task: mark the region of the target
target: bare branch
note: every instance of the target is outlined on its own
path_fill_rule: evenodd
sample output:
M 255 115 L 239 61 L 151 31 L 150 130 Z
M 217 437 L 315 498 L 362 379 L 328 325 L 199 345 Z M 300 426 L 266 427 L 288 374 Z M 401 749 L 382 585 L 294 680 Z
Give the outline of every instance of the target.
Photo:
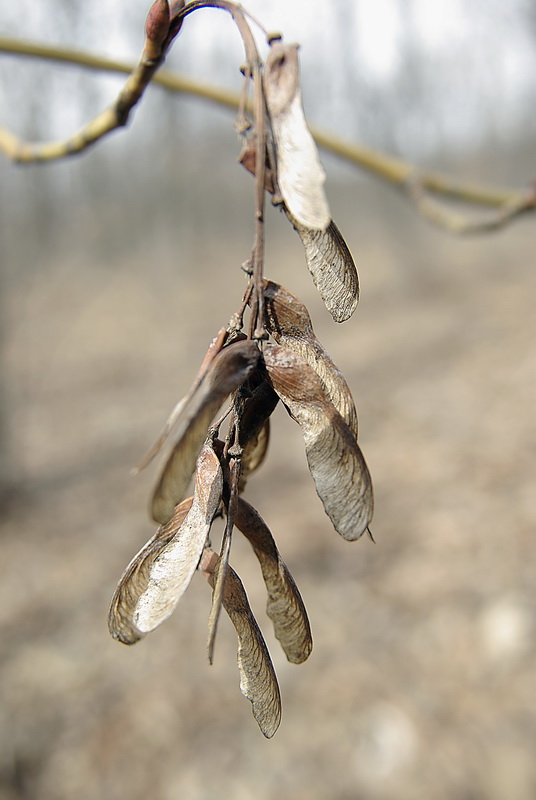
M 457 235 L 465 235 L 483 233 L 494 231 L 504 227 L 515 219 L 534 210 L 536 206 L 536 186 L 528 191 L 501 204 L 496 211 L 491 212 L 480 218 L 471 218 L 458 213 L 430 196 L 417 176 L 414 176 L 407 181 L 406 188 L 408 196 L 413 202 L 419 213 L 433 224 L 450 232 Z
M 141 98 L 145 90 L 164 58 L 164 51 L 157 59 L 146 57 L 154 54 L 154 43 L 147 40 L 140 62 L 131 72 L 124 86 L 113 105 L 101 112 L 78 132 L 65 141 L 36 144 L 25 142 L 4 129 L 0 127 L 0 149 L 4 151 L 9 158 L 18 163 L 29 163 L 56 160 L 82 152 L 112 131 L 127 124 L 132 109 Z M 85 66 L 93 66 L 89 57 Z M 5 49 L 2 40 L 0 40 L 1 49 Z M 32 47 L 33 55 L 37 55 L 36 49 Z M 71 60 L 62 58 L 58 60 Z
M 443 209 L 439 210 L 430 197 L 423 203 L 422 193 L 417 206 L 419 213 L 452 233 L 478 233 L 497 229 L 504 226 L 522 214 L 534 211 L 535 206 L 533 192 L 518 188 L 467 183 L 437 172 L 421 171 L 417 182 L 421 188 L 432 194 L 491 209 L 498 209 L 498 215 L 483 221 L 475 221 Z M 417 172 L 414 166 L 402 160 L 311 126 L 313 136 L 320 147 L 363 169 L 394 187 L 407 192 Z M 96 141 L 119 126 L 111 113 L 112 109 L 107 109 L 67 143 L 56 142 L 39 145 L 26 143 L 4 128 L 0 127 L 0 149 L 12 160 L 25 163 L 63 158 L 81 152 Z M 129 63 L 106 58 L 77 50 L 0 37 L 0 52 L 39 58 L 77 65 L 92 70 L 133 74 L 140 68 Z M 162 69 L 157 72 L 154 68 L 152 74 L 145 78 L 170 91 L 194 95 L 217 103 L 234 111 L 240 106 L 240 94 L 236 92 L 185 77 L 173 71 Z

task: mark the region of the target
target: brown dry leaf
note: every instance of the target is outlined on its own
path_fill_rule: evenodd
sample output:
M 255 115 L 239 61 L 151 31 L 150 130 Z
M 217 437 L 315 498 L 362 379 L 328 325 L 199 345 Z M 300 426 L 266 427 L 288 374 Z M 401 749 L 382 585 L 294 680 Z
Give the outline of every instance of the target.
M 253 391 L 252 396 L 246 400 L 243 413 L 241 417 L 239 431 L 239 442 L 242 448 L 241 469 L 239 488 L 240 492 L 244 490 L 248 477 L 261 466 L 266 456 L 269 442 L 270 430 L 269 418 L 278 402 L 279 398 L 267 381 L 263 380 Z
M 256 510 L 247 502 L 239 498 L 235 518 L 235 525 L 249 540 L 259 561 L 268 593 L 267 612 L 273 623 L 276 637 L 279 641 L 289 661 L 298 664 L 304 662 L 312 651 L 312 638 L 309 622 L 304 604 L 298 589 L 288 569 L 281 558 L 271 532 Z
M 161 527 L 150 541 L 132 560 L 121 579 L 112 600 L 109 617 L 109 625 L 112 636 L 127 644 L 131 644 L 155 628 L 170 616 L 189 584 L 199 562 L 214 517 L 218 510 L 221 500 L 223 481 L 219 459 L 210 446 L 206 445 L 202 450 L 197 460 L 195 492 L 193 496 L 178 506 L 172 519 L 167 525 Z
M 329 398 L 357 439 L 358 433 L 358 424 L 356 408 L 349 388 L 342 374 L 315 335 L 308 310 L 298 299 L 285 288 L 274 282 L 266 281 L 264 293 L 266 301 L 266 326 L 276 342 L 292 350 L 302 357 L 317 374 Z
M 268 650 L 261 632 L 251 610 L 246 593 L 240 579 L 229 565 L 226 575 L 223 596 L 223 606 L 230 618 L 236 630 L 239 642 L 238 653 L 238 664 L 240 675 L 240 688 L 242 693 L 252 704 L 252 712 L 264 737 L 271 738 L 279 727 L 281 716 L 281 699 L 278 683 Z M 203 557 L 204 564 L 211 564 L 210 568 L 204 569 L 210 584 L 214 588 L 217 565 L 217 555 L 208 549 Z
M 313 281 L 334 321 L 341 323 L 350 318 L 355 310 L 359 300 L 359 279 L 353 258 L 340 231 L 332 220 L 325 231 L 317 231 L 301 225 L 295 217 L 285 208 L 287 216 L 300 237 L 305 249 L 307 267 L 312 275 Z
M 303 111 L 300 84 L 298 46 L 277 41 L 272 44 L 270 53 L 266 61 L 264 76 L 265 96 L 271 124 L 276 154 L 278 187 L 287 208 L 300 225 L 316 231 L 325 231 L 330 223 L 330 213 L 323 187 L 325 176 L 316 145 L 307 125 Z
M 370 474 L 354 435 L 328 398 L 320 380 L 312 368 L 298 355 L 280 345 L 265 345 L 263 355 L 269 379 L 278 395 L 302 430 L 310 472 L 315 482 L 317 492 L 331 521 L 339 534 L 349 540 L 359 539 L 371 522 L 373 511 L 373 494 Z
M 210 423 L 228 395 L 238 389 L 258 363 L 259 357 L 259 349 L 254 341 L 239 341 L 227 347 L 218 353 L 201 379 L 189 396 L 182 409 L 178 423 L 177 441 L 163 469 L 152 499 L 152 516 L 158 522 L 164 524 L 171 518 L 176 504 L 181 501 L 194 470 L 196 458 L 205 439 Z
M 162 550 L 173 540 L 180 528 L 192 505 L 193 497 L 189 497 L 177 506 L 173 518 L 165 525 L 160 527 L 155 534 L 134 557 L 125 570 L 115 590 L 110 606 L 108 620 L 109 629 L 113 638 L 127 645 L 133 644 L 145 636 L 134 623 L 134 614 L 137 602 L 146 589 L 149 581 L 149 574 L 151 566 Z
M 257 155 L 256 151 L 257 145 L 257 138 L 255 133 L 248 136 L 238 159 L 239 163 L 249 172 L 254 176 L 256 175 L 256 169 Z M 266 151 L 264 188 L 271 194 L 275 193 L 274 177 L 268 157 L 268 153 Z

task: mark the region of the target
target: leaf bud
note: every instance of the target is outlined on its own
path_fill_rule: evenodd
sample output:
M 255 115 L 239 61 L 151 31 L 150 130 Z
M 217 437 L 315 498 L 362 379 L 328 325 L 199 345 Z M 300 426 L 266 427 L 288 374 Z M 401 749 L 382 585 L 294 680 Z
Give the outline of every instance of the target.
M 153 45 L 149 48 L 151 57 L 158 57 L 161 53 L 162 46 L 167 38 L 169 31 L 171 18 L 168 0 L 155 0 L 148 13 L 145 28 L 147 43 Z

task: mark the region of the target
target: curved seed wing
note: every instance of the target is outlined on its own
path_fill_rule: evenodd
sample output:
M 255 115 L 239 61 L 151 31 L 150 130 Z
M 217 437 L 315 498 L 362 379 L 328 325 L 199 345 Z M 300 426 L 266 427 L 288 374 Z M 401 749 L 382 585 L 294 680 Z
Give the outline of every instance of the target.
M 302 224 L 288 209 L 284 209 L 288 218 L 300 237 L 304 246 L 307 266 L 325 305 L 336 322 L 343 322 L 351 317 L 357 306 L 359 299 L 359 281 L 356 267 L 353 258 L 343 237 L 333 220 L 331 220 L 326 230 L 321 231 L 312 229 Z
M 247 378 L 258 362 L 260 353 L 256 343 L 249 341 L 240 341 L 228 346 L 218 353 L 184 405 L 178 422 L 177 441 L 164 467 L 153 495 L 151 509 L 153 518 L 161 524 L 167 523 L 174 513 L 175 505 L 182 500 L 195 466 L 195 462 L 205 439 L 211 422 L 227 396 L 236 390 Z
M 223 347 L 228 334 L 226 329 L 222 328 L 210 344 L 195 381 L 186 396 L 179 401 L 172 410 L 158 438 L 142 458 L 138 465 L 134 468 L 133 473 L 135 474 L 146 468 L 162 448 L 175 424 L 179 418 L 184 407 L 195 391 L 206 372 L 210 364 Z
M 300 85 L 298 45 L 274 42 L 266 62 L 264 76 L 265 96 L 273 134 L 277 163 L 277 179 L 280 192 L 286 206 L 299 224 L 314 230 L 324 231 L 330 223 L 330 213 L 324 191 L 325 173 L 319 159 L 317 147 L 307 125 L 303 111 Z
M 239 497 L 235 518 L 235 525 L 249 540 L 259 561 L 268 593 L 267 612 L 273 623 L 276 637 L 279 641 L 289 661 L 296 664 L 303 663 L 311 653 L 313 643 L 310 626 L 305 607 L 298 589 L 288 569 L 282 560 L 271 532 L 256 510 L 243 499 Z
M 146 635 L 137 628 L 134 622 L 134 612 L 139 598 L 146 590 L 149 580 L 150 567 L 159 554 L 176 535 L 191 507 L 194 497 L 189 497 L 176 507 L 173 517 L 167 524 L 160 527 L 155 534 L 134 557 L 125 570 L 115 590 L 110 606 L 108 618 L 108 624 L 110 632 L 113 638 L 127 645 L 134 644 Z
M 373 494 L 370 474 L 354 435 L 328 398 L 318 376 L 304 360 L 291 351 L 278 345 L 266 345 L 263 354 L 269 379 L 278 395 L 302 430 L 309 468 L 325 510 L 338 533 L 348 540 L 358 539 L 370 524 L 373 512 Z
M 134 643 L 169 617 L 186 590 L 199 562 L 214 517 L 220 505 L 223 481 L 220 463 L 212 448 L 206 445 L 202 450 L 197 460 L 196 480 L 194 496 L 184 501 L 177 507 L 171 520 L 159 529 L 155 535 L 134 558 L 125 571 L 113 596 L 109 614 L 109 627 L 113 637 L 126 644 Z
M 240 674 L 240 688 L 242 693 L 252 704 L 252 712 L 264 737 L 271 738 L 279 727 L 281 716 L 281 699 L 278 683 L 268 650 L 261 632 L 250 608 L 246 593 L 240 579 L 229 565 L 226 574 L 223 595 L 223 606 L 235 628 L 238 638 L 238 666 Z M 217 564 L 212 566 L 210 572 L 206 572 L 210 585 L 214 587 Z M 214 560 L 218 557 L 212 554 Z
M 292 350 L 305 360 L 318 376 L 328 397 L 351 430 L 357 440 L 358 434 L 358 422 L 356 408 L 349 388 L 344 377 L 315 335 L 307 308 L 298 299 L 282 286 L 271 281 L 266 281 L 264 294 L 266 301 L 266 326 L 276 342 Z

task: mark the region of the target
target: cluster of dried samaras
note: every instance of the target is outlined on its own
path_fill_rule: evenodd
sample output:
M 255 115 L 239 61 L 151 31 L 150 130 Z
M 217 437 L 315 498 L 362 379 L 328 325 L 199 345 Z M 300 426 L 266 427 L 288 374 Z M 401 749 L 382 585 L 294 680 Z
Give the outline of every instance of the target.
M 197 570 L 204 574 L 213 591 L 209 625 L 209 658 L 212 662 L 215 632 L 220 608 L 224 607 L 235 628 L 239 639 L 238 660 L 241 692 L 252 702 L 253 713 L 264 736 L 271 737 L 279 726 L 281 711 L 280 692 L 267 647 L 249 605 L 242 583 L 228 563 L 232 531 L 235 526 L 250 542 L 259 561 L 268 596 L 267 611 L 279 641 L 290 663 L 305 662 L 312 649 L 311 631 L 304 604 L 292 576 L 282 560 L 269 529 L 256 510 L 241 497 L 247 482 L 264 460 L 268 446 L 270 418 L 279 402 L 300 427 L 304 438 L 308 465 L 323 506 L 337 532 L 347 540 L 356 540 L 368 529 L 373 509 L 372 481 L 357 441 L 357 413 L 347 383 L 315 335 L 307 308 L 294 296 L 278 284 L 263 279 L 261 320 L 272 341 L 247 338 L 235 318 L 212 342 L 192 388 L 171 414 L 159 439 L 140 466 L 149 462 L 175 430 L 173 443 L 152 498 L 151 513 L 160 528 L 128 565 L 113 596 L 109 617 L 111 636 L 126 644 L 133 644 L 170 616 Z M 323 174 L 303 117 L 298 81 L 287 91 L 288 102 L 274 106 L 273 97 L 288 78 L 282 66 L 291 62 L 291 76 L 297 74 L 296 47 L 275 43 L 265 67 L 264 81 L 271 142 L 276 151 L 278 201 L 303 240 L 308 266 L 325 302 L 337 322 L 349 318 L 358 300 L 358 275 L 345 242 L 329 216 L 322 191 Z M 211 548 L 210 528 L 217 517 L 226 519 L 219 554 Z M 297 164 L 307 196 L 294 187 Z M 292 149 L 284 145 L 293 136 L 294 157 L 289 159 Z M 193 495 L 184 499 L 193 475 Z M 301 137 L 302 147 L 296 158 L 296 140 Z

